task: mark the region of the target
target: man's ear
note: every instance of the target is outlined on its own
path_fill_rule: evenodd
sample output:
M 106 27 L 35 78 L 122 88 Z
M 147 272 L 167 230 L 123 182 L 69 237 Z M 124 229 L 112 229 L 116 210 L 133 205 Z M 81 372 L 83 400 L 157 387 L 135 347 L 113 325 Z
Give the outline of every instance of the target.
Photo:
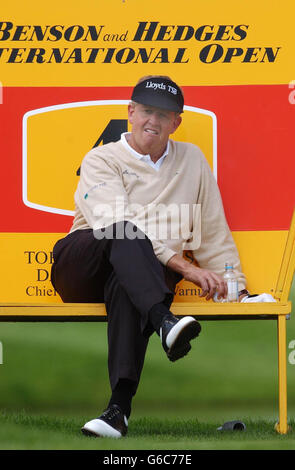
M 174 129 L 172 133 L 174 133 L 180 125 L 182 121 L 182 118 L 180 114 L 177 114 L 174 121 Z
M 132 123 L 133 125 L 133 116 L 135 109 L 135 105 L 133 103 L 129 103 L 128 108 L 128 119 L 131 125 Z

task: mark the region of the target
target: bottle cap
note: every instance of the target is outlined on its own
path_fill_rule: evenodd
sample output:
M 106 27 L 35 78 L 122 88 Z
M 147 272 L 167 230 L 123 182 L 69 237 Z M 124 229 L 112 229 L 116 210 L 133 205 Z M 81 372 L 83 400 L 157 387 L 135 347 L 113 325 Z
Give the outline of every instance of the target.
M 233 265 L 230 263 L 225 263 L 225 269 L 233 269 Z

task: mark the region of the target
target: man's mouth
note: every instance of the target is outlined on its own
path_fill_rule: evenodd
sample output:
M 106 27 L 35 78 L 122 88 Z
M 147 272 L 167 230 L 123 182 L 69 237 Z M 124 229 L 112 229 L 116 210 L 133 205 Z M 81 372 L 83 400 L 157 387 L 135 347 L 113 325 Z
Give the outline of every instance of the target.
M 158 135 L 158 131 L 154 130 L 155 129 L 146 128 L 145 131 L 146 132 L 153 135 Z

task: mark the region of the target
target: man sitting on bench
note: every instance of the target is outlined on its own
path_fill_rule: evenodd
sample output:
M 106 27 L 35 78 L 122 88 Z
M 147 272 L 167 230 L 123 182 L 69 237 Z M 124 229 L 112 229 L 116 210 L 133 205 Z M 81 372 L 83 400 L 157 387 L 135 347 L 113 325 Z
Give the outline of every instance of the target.
M 132 400 L 138 386 L 150 335 L 156 332 L 170 361 L 177 361 L 191 350 L 191 341 L 199 335 L 201 327 L 193 317 L 186 316 L 178 320 L 170 311 L 176 284 L 182 279 L 190 281 L 201 288 L 201 296 L 211 299 L 216 293 L 221 299 L 227 295 L 227 287 L 222 277 L 225 262 L 232 262 L 239 282 L 240 300 L 247 295 L 244 275 L 241 271 L 239 256 L 226 220 L 218 187 L 207 161 L 197 146 L 168 139 L 181 124 L 184 101 L 182 90 L 168 76 L 148 76 L 140 80 L 134 88 L 128 110 L 129 121 L 132 126 L 132 133 L 123 133 L 120 141 L 93 148 L 82 161 L 80 180 L 75 195 L 75 217 L 70 233 L 56 244 L 53 252 L 52 283 L 64 302 L 105 303 L 108 320 L 108 366 L 112 394 L 106 409 L 99 417 L 86 423 L 81 430 L 87 435 L 121 437 L 127 433 Z M 189 246 L 199 266 L 184 260 L 183 251 Z

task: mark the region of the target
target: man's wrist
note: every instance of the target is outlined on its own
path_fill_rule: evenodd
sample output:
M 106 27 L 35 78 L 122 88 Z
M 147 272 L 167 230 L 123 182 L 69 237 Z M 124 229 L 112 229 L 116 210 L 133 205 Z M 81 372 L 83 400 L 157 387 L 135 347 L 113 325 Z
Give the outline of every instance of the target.
M 184 279 L 185 280 L 189 280 L 189 279 L 193 273 L 196 268 L 196 266 L 195 265 L 190 263 L 187 261 L 186 260 L 184 265 L 183 263 L 182 270 L 182 275 Z
M 168 267 L 173 270 L 179 273 L 185 278 L 188 270 L 190 269 L 191 265 L 191 264 L 178 254 L 176 254 L 170 258 L 167 264 Z

